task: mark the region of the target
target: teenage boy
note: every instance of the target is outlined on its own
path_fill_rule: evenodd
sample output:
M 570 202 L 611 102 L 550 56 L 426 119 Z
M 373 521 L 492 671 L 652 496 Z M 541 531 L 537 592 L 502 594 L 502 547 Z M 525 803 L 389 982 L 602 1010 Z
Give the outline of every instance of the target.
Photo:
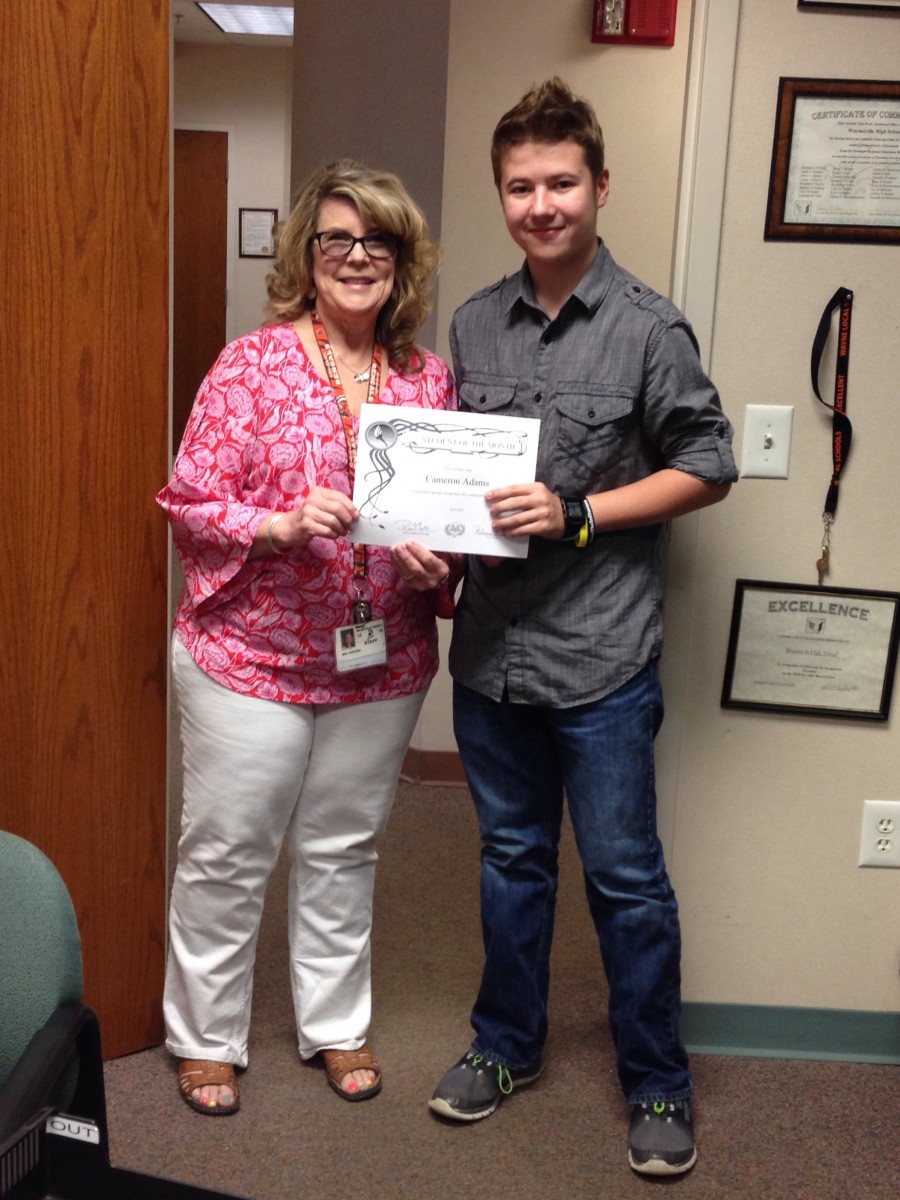
M 483 839 L 481 887 L 485 966 L 471 1021 L 476 1035 L 469 1051 L 445 1074 L 428 1104 L 442 1117 L 474 1122 L 491 1114 L 505 1095 L 538 1077 L 547 1029 L 547 1004 L 562 803 L 566 795 L 609 986 L 609 1017 L 621 1086 L 630 1105 L 629 1162 L 638 1171 L 654 1175 L 686 1172 L 696 1161 L 689 1100 L 693 1087 L 680 1034 L 680 937 L 677 907 L 656 830 L 653 743 L 663 715 L 657 668 L 661 647 L 663 522 L 723 499 L 737 474 L 730 446 L 731 430 L 713 386 L 700 365 L 694 334 L 673 305 L 617 266 L 596 233 L 597 212 L 606 204 L 609 186 L 601 131 L 592 108 L 556 77 L 535 88 L 499 121 L 492 140 L 492 164 L 507 227 L 526 258 L 521 271 L 476 294 L 453 316 L 451 347 L 463 409 L 541 418 L 536 480 L 486 493 L 493 529 L 508 538 L 531 537 L 527 559 L 471 559 L 455 620 L 451 651 L 455 730 Z

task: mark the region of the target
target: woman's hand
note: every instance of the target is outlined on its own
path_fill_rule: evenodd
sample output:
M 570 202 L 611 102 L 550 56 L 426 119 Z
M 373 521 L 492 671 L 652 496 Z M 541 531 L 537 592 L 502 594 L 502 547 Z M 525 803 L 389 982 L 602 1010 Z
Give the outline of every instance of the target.
M 556 540 L 563 536 L 565 527 L 560 499 L 542 483 L 534 482 L 495 489 L 485 494 L 493 529 L 496 533 L 512 538 L 535 536 Z
M 438 588 L 446 584 L 450 576 L 450 555 L 438 552 L 431 552 L 417 542 L 402 542 L 391 547 L 391 557 L 396 570 L 410 587 L 422 591 Z
M 317 485 L 308 495 L 297 509 L 287 512 L 275 512 L 263 520 L 255 536 L 250 558 L 256 558 L 273 552 L 284 555 L 307 545 L 313 537 L 336 539 L 347 534 L 358 515 L 358 510 L 344 493 Z

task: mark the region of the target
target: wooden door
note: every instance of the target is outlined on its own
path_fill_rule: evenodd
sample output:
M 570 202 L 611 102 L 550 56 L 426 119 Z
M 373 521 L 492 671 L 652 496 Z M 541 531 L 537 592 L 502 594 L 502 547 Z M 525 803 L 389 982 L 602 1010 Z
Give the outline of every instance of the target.
M 227 188 L 228 137 L 227 133 L 175 129 L 174 138 L 173 359 L 172 450 L 177 451 L 199 385 L 226 342 Z
M 167 548 L 165 521 L 153 499 L 168 470 L 169 17 L 167 0 L 122 5 L 119 0 L 32 0 L 0 5 L 4 126 L 0 152 L 4 219 L 0 226 L 0 358 L 4 365 L 4 396 L 0 411 L 7 511 L 0 528 L 0 626 L 4 635 L 0 663 L 1 825 L 36 844 L 56 864 L 72 896 L 82 937 L 86 1001 L 98 1010 L 106 1056 L 121 1055 L 160 1041 L 165 935 Z

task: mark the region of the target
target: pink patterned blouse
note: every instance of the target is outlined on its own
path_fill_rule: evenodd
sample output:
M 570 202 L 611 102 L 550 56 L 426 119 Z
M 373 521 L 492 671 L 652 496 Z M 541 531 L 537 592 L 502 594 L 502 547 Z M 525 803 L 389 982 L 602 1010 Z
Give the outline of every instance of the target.
M 308 546 L 286 555 L 247 559 L 255 532 L 268 512 L 290 510 L 317 484 L 351 494 L 346 443 L 333 390 L 314 368 L 291 325 L 267 326 L 228 344 L 200 387 L 170 481 L 156 498 L 168 516 L 186 580 L 174 626 L 196 663 L 214 679 L 235 692 L 290 703 L 358 703 L 406 696 L 426 687 L 439 665 L 433 597 L 410 589 L 393 568 L 388 547 L 367 547 L 367 572 L 362 596 L 371 601 L 373 617 L 385 620 L 388 663 L 343 674 L 336 673 L 333 630 L 350 622 L 354 596 L 352 543 L 315 537 Z M 428 352 L 422 373 L 389 372 L 380 402 L 393 405 L 434 409 L 456 408 L 456 389 L 447 364 Z

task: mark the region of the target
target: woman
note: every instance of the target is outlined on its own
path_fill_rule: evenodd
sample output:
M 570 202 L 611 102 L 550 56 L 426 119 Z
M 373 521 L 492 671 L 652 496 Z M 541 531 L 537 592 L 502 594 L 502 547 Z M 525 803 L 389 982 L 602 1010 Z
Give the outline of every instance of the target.
M 275 271 L 269 278 L 269 311 L 275 322 L 228 345 L 200 388 L 169 484 L 157 497 L 169 517 L 186 582 L 175 620 L 173 671 L 181 714 L 184 761 L 184 811 L 170 911 L 170 947 L 164 1004 L 168 1049 L 179 1061 L 179 1090 L 188 1105 L 203 1114 L 226 1115 L 239 1110 L 237 1068 L 245 1068 L 255 948 L 266 886 L 284 840 L 291 859 L 289 902 L 290 967 L 300 1056 L 324 1060 L 329 1084 L 346 1100 L 369 1099 L 381 1089 L 381 1071 L 365 1040 L 371 1015 L 370 935 L 377 838 L 387 822 L 404 753 L 437 664 L 435 611 L 450 572 L 447 559 L 410 542 L 389 548 L 352 546 L 347 536 L 358 514 L 351 499 L 359 409 L 363 402 L 431 408 L 456 407 L 453 381 L 446 364 L 414 343 L 429 306 L 437 253 L 422 215 L 396 177 L 347 160 L 324 166 L 307 182 L 279 236 Z M 354 630 L 364 629 L 369 665 L 357 668 Z

